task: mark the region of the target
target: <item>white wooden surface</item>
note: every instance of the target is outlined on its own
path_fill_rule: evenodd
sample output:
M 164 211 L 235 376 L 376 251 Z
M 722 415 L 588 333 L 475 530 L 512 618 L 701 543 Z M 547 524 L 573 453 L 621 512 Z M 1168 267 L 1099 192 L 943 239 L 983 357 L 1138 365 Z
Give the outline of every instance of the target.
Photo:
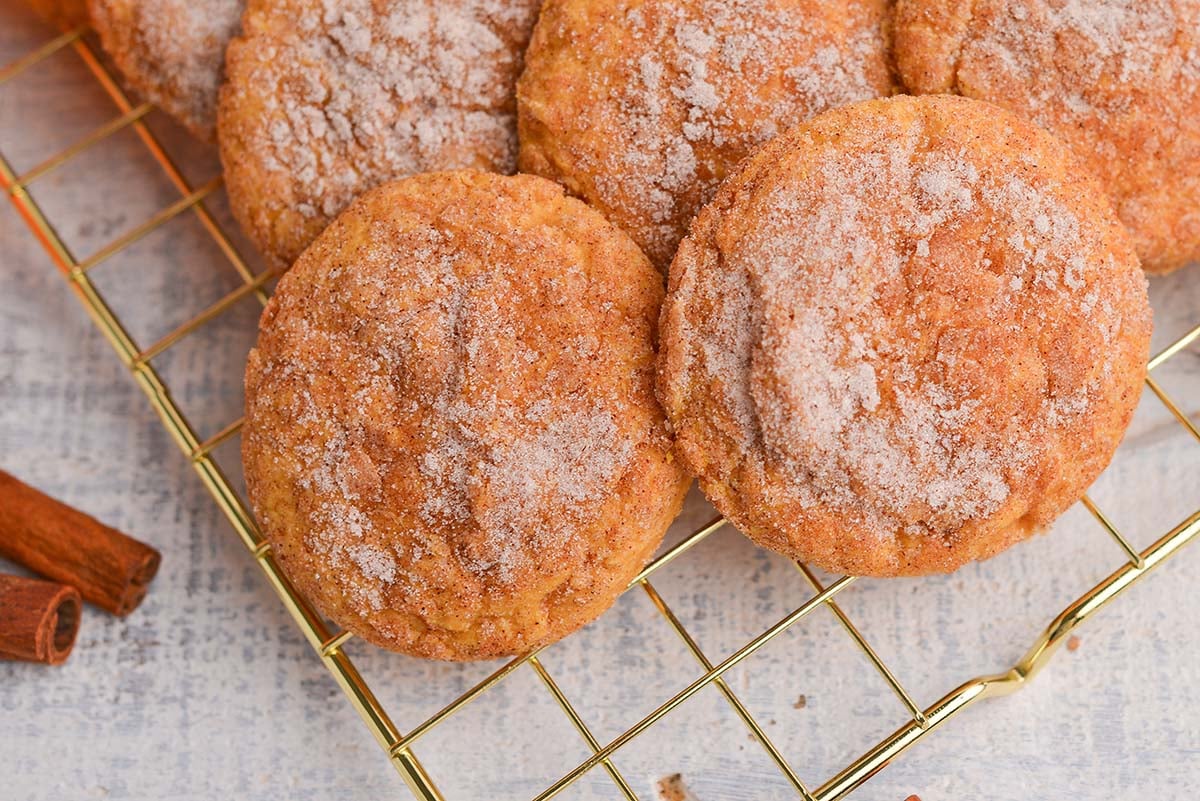
M 0 203 L 0 465 L 163 550 L 163 569 L 144 607 L 124 621 L 88 608 L 75 654 L 59 670 L 0 662 L 0 799 L 408 798 L 406 790 L 300 635 L 150 410 L 10 205 Z M 867 784 L 854 798 L 893 800 L 1060 798 L 1192 798 L 1200 788 L 1200 549 L 1192 548 L 1101 614 L 1034 684 L 1017 695 L 970 709 Z M 1049 535 L 947 578 L 855 584 L 841 596 L 843 607 L 924 706 L 969 677 L 1011 665 L 1061 607 L 1120 564 L 1121 553 L 1078 507 Z M 904 721 L 904 710 L 824 609 L 730 673 L 729 681 L 804 779 L 816 785 Z M 417 752 L 449 799 L 518 799 L 533 796 L 585 755 L 583 744 L 526 668 L 419 744 Z M 542 659 L 602 741 L 607 741 L 693 678 L 698 668 L 643 595 L 632 592 L 595 625 L 549 650 Z M 790 565 L 724 531 L 663 572 L 654 582 L 715 662 L 804 600 L 808 592 Z M 615 763 L 645 800 L 655 779 L 679 771 L 700 801 L 788 799 L 795 795 L 711 687 L 618 754 Z M 185 217 L 93 274 L 144 346 L 237 283 L 194 223 Z M 1148 396 L 1114 465 L 1092 495 L 1141 547 L 1200 506 L 1200 447 Z M 77 255 L 85 256 L 176 198 L 124 133 L 33 187 Z M 113 114 L 70 53 L 0 90 L 0 150 L 25 169 Z M 211 433 L 240 411 L 240 368 L 257 315 L 252 300 L 156 361 L 202 434 Z M 400 727 L 409 728 L 495 667 L 427 664 L 354 644 L 351 651 Z M 1152 283 L 1160 346 L 1200 321 L 1200 266 Z M 1161 372 L 1161 381 L 1190 412 L 1200 417 L 1200 350 L 1194 348 Z M 46 34 L 24 11 L 0 7 L 0 63 L 39 44 Z M 211 151 L 188 143 L 152 114 L 198 181 L 216 170 Z M 593 771 L 563 797 L 608 800 L 618 795 L 603 771 Z M 710 514 L 697 498 L 672 537 Z M 236 444 L 220 453 L 236 473 Z

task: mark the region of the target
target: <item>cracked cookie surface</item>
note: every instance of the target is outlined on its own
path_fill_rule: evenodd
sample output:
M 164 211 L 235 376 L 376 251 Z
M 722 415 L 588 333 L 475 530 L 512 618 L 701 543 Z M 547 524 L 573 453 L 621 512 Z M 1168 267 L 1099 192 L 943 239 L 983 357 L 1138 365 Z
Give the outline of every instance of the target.
M 1025 116 L 1071 145 L 1080 159 L 1101 181 L 1120 217 L 1133 234 L 1136 248 L 1147 272 L 1164 273 L 1200 258 L 1200 0 L 898 0 L 895 13 L 895 57 L 901 81 L 912 93 L 954 93 L 994 103 Z
M 461 660 L 515 655 L 564 636 L 604 611 L 649 559 L 681 505 L 690 480 L 678 465 L 653 388 L 657 315 L 663 292 L 660 276 L 628 237 L 557 185 L 541 178 L 464 172 L 421 175 L 384 185 L 363 195 L 330 225 L 284 277 L 262 316 L 259 340 L 247 363 L 243 461 L 252 506 L 282 568 L 301 591 L 338 624 L 379 645 L 422 657 Z
M 237 31 L 245 0 L 89 0 L 91 16 L 104 48 L 111 56 L 124 77 L 138 92 L 185 126 L 196 138 L 214 142 L 216 134 L 216 109 L 226 47 Z
M 986 557 L 1044 528 L 1076 500 L 1109 462 L 1140 398 L 1151 329 L 1145 279 L 1128 238 L 1096 184 L 1059 141 L 1009 112 L 961 97 L 926 97 L 868 101 L 823 114 L 774 140 L 750 159 L 700 214 L 672 264 L 662 318 L 659 395 L 677 438 L 677 450 L 712 502 L 752 539 L 769 548 L 838 572 L 884 576 L 944 572 Z
M 286 267 L 356 195 L 387 180 L 426 171 L 472 169 L 512 172 L 516 161 L 516 115 L 514 87 L 538 6 L 537 0 L 406 0 L 385 4 L 361 0 L 253 0 L 247 8 L 241 35 L 230 46 L 227 61 L 228 80 L 221 93 L 219 112 L 220 148 L 233 211 L 250 238 L 275 266 Z
M 788 126 L 832 107 L 892 93 L 892 79 L 888 62 L 887 0 L 766 0 L 620 0 L 598 3 L 587 0 L 548 0 L 541 13 L 518 88 L 522 170 L 558 180 L 627 231 L 664 272 L 691 219 L 738 162 Z

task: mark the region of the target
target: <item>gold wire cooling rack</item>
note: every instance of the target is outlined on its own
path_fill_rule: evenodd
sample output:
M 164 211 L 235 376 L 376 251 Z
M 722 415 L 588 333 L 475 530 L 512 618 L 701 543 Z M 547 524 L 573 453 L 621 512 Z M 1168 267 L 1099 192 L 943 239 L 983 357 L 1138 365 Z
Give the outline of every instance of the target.
M 63 274 L 93 320 L 151 402 L 165 426 L 233 526 L 305 636 L 416 797 L 428 801 L 444 799 L 418 759 L 414 748 L 422 737 L 512 673 L 528 665 L 586 743 L 592 754 L 533 799 L 551 799 L 598 765 L 607 772 L 624 799 L 639 799 L 612 759 L 613 754 L 709 684 L 714 685 L 800 797 L 812 801 L 842 799 L 918 741 L 976 701 L 1017 691 L 1045 665 L 1064 639 L 1077 626 L 1200 534 L 1200 509 L 1139 553 L 1087 496 L 1081 502 L 1128 556 L 1127 561 L 1060 613 L 1019 662 L 1006 672 L 969 679 L 926 709 L 921 709 L 834 599 L 856 579 L 847 575 L 824 585 L 804 563 L 795 565 L 815 595 L 714 666 L 650 581 L 651 575 L 725 524 L 719 518 L 690 534 L 647 566 L 628 587 L 643 590 L 704 671 L 700 676 L 607 744 L 599 742 L 534 652 L 512 660 L 408 732 L 399 730 L 342 647 L 352 635 L 347 630 L 335 633 L 283 576 L 248 510 L 212 457 L 213 449 L 237 435 L 241 420 L 232 422 L 201 442 L 150 361 L 252 294 L 264 303 L 273 272 L 254 273 L 202 202 L 220 187 L 220 178 L 192 188 L 143 119 L 152 106 L 132 104 L 81 30 L 65 33 L 0 70 L 0 85 L 67 48 L 77 54 L 116 106 L 119 115 L 19 176 L 0 152 L 0 185 Z M 910 716 L 896 730 L 817 788 L 806 785 L 722 676 L 822 604 L 828 606 L 845 631 L 908 710 Z M 241 285 L 148 347 L 136 343 L 87 275 L 92 269 L 174 218 L 193 213 L 240 276 Z M 135 132 L 181 197 L 86 258 L 73 257 L 27 189 L 32 183 L 113 134 L 128 127 Z M 1146 384 L 1190 435 L 1200 441 L 1200 431 L 1150 376 Z M 1151 373 L 1200 338 L 1199 325 L 1149 361 Z

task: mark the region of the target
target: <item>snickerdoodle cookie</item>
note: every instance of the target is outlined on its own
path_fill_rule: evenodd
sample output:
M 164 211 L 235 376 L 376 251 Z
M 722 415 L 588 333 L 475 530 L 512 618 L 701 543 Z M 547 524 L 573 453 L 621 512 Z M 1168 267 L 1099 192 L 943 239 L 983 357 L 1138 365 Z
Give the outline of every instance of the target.
M 1051 524 L 1107 466 L 1138 401 L 1152 329 L 1145 280 L 1130 240 L 1098 186 L 1061 142 L 1008 111 L 969 99 L 933 96 L 869 101 L 823 114 L 779 137 L 750 159 L 701 213 L 672 264 L 663 315 L 659 391 L 683 458 L 715 505 L 759 544 L 835 571 L 874 575 L 906 575 L 949 570 L 993 554 Z
M 1083 164 L 1100 178 L 1120 218 L 1131 231 L 1137 251 L 1147 272 L 1163 273 L 1200 258 L 1200 0 L 899 0 L 896 9 L 895 56 L 902 80 L 913 93 L 953 92 L 999 104 L 1027 117 L 1070 144 Z
M 547 0 L 534 33 L 518 89 L 521 170 L 556 179 L 626 230 L 664 272 L 692 217 L 736 164 L 770 138 L 811 115 L 849 102 L 891 94 L 892 80 L 888 62 L 887 0 L 616 0 L 600 3 L 583 0 Z
M 216 108 L 226 46 L 237 31 L 245 0 L 89 0 L 91 15 L 102 44 L 130 85 L 182 124 L 196 137 L 209 141 L 215 140 Z
M 423 175 L 383 185 L 361 196 L 324 231 L 283 279 L 264 313 L 246 373 L 247 412 L 242 452 L 251 501 L 286 575 L 328 616 L 371 642 L 416 656 L 460 660 L 515 654 L 566 635 L 604 611 L 650 557 L 679 508 L 689 482 L 672 455 L 665 420 L 653 394 L 656 323 L 662 295 L 661 277 L 628 237 L 557 185 L 537 177 L 456 172 Z
M 309 242 L 358 194 L 385 181 L 420 172 L 450 169 L 514 170 L 516 158 L 516 108 L 514 92 L 524 49 L 537 14 L 538 0 L 399 0 L 390 3 L 350 0 L 250 0 L 243 22 L 243 33 L 230 45 L 227 61 L 228 82 L 222 90 L 219 111 L 219 140 L 232 209 L 251 239 L 275 266 L 290 266 Z

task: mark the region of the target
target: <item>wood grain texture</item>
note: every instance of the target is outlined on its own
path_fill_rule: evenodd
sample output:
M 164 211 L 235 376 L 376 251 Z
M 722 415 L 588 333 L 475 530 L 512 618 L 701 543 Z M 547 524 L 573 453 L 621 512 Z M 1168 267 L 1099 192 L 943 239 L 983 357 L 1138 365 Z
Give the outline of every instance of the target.
M 0 665 L 0 797 L 31 800 L 240 798 L 244 799 L 407 798 L 407 791 L 298 632 L 148 406 L 8 203 L 0 213 L 0 447 L 6 463 L 28 465 L 26 480 L 124 530 L 138 532 L 165 555 L 163 569 L 139 612 L 125 620 L 89 615 L 70 661 L 53 672 L 15 663 Z M 854 797 L 868 801 L 1055 798 L 1108 801 L 1117 791 L 1164 799 L 1189 799 L 1200 784 L 1200 593 L 1200 551 L 1191 548 L 1078 632 L 1081 641 L 1020 694 L 970 710 L 876 777 Z M 1078 506 L 1051 533 L 945 579 L 857 582 L 842 597 L 843 608 L 924 705 L 962 681 L 1013 663 L 1058 609 L 1120 564 L 1121 553 Z M 904 721 L 904 709 L 823 609 L 729 674 L 729 682 L 804 778 L 814 785 Z M 587 750 L 531 670 L 521 670 L 416 747 L 450 800 L 528 798 L 570 768 Z M 595 624 L 544 653 L 543 662 L 601 741 L 610 739 L 697 675 L 698 667 L 643 594 L 630 593 Z M 781 801 L 796 797 L 716 691 L 707 689 L 617 755 L 616 764 L 646 801 L 657 779 L 679 772 L 699 801 Z M 655 585 L 716 661 L 808 597 L 803 580 L 788 564 L 723 531 L 656 577 Z M 1148 394 L 1116 461 L 1093 490 L 1093 497 L 1142 548 L 1199 505 L 1200 449 Z M 237 281 L 183 218 L 92 273 L 106 296 L 132 310 L 131 327 L 144 345 Z M 73 247 L 84 256 L 175 198 L 160 182 L 143 197 L 128 192 L 146 166 L 132 137 L 121 136 L 33 187 Z M 105 119 L 104 105 L 64 53 L 60 63 L 0 89 L 0 147 L 27 166 Z M 198 427 L 211 434 L 239 413 L 241 361 L 251 342 L 257 304 L 252 299 L 156 360 Z M 352 643 L 348 648 L 401 728 L 410 728 L 496 666 L 429 664 Z M 1153 282 L 1159 346 L 1200 320 L 1200 267 Z M 1200 412 L 1200 350 L 1194 349 L 1162 370 L 1160 381 L 1193 414 Z M 0 61 L 41 41 L 32 19 L 0 9 Z M 563 797 L 575 801 L 618 798 L 604 771 L 593 771 Z M 69 136 L 45 124 L 70 112 L 78 121 Z M 694 497 L 678 535 L 708 512 Z M 237 465 L 236 441 L 217 453 L 231 473 Z M 188 157 L 204 181 L 202 151 Z

